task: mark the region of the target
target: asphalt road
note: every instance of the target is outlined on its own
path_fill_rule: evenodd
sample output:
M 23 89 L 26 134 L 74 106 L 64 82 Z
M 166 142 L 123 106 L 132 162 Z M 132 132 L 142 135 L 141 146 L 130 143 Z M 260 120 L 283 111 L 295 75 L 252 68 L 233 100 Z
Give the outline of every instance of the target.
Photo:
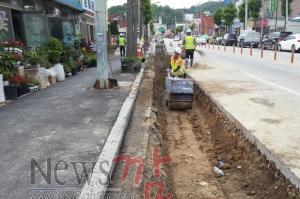
M 90 91 L 88 88 L 92 86 L 96 77 L 96 69 L 95 68 L 80 72 L 78 76 L 70 78 L 47 89 L 27 96 L 8 105 L 0 108 L 0 168 L 1 172 L 0 183 L 0 198 L 11 199 L 40 198 L 70 198 L 79 193 L 84 182 L 84 177 L 82 178 L 83 164 L 86 164 L 87 172 L 90 172 L 93 163 L 97 158 L 118 114 L 123 102 L 127 95 L 131 84 L 135 77 L 134 75 L 127 74 L 118 74 L 117 77 L 120 81 L 121 88 L 107 91 Z M 112 59 L 113 70 L 116 72 L 120 70 L 120 64 L 118 56 L 114 56 Z M 36 165 L 32 166 L 35 162 L 39 165 L 41 169 L 51 180 L 47 183 Z M 47 158 L 51 158 L 51 168 L 47 174 Z M 81 183 L 77 180 L 82 180 Z

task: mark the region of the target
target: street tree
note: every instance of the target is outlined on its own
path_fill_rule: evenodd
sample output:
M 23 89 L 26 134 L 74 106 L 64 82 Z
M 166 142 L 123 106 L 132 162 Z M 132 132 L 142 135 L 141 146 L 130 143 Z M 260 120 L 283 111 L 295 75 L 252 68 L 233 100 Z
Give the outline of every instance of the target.
M 245 2 L 241 4 L 238 8 L 238 17 L 241 22 L 244 22 L 245 20 Z
M 194 31 L 196 27 L 194 23 L 190 25 L 190 28 L 192 32 Z
M 116 21 L 112 21 L 109 25 L 109 31 L 111 34 L 112 35 L 118 35 L 119 33 L 118 26 L 118 22 Z
M 149 0 L 143 0 L 142 3 L 142 12 L 144 16 L 144 25 L 147 25 L 152 19 L 152 8 L 151 1 Z
M 223 11 L 223 15 L 224 23 L 227 27 L 227 28 L 231 26 L 232 24 L 233 26 L 234 20 L 237 16 L 237 12 L 238 12 L 236 8 L 233 4 L 230 4 L 230 5 L 226 7 Z
M 176 28 L 176 32 L 177 34 L 183 32 L 184 27 L 183 26 L 179 26 L 177 27 Z
M 213 14 L 214 20 L 216 25 L 221 26 L 222 25 L 223 15 L 224 14 L 222 9 L 218 8 L 220 9 L 216 9 L 218 10 L 214 13 L 214 16 Z
M 249 16 L 253 18 L 254 19 L 258 19 L 260 16 L 260 12 L 262 5 L 262 0 L 249 0 L 248 2 L 249 12 Z

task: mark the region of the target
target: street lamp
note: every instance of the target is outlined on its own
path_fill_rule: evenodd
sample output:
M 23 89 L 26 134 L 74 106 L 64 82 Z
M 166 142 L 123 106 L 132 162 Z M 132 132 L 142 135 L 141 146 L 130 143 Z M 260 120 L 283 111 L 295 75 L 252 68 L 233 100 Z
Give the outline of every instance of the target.
M 248 24 L 248 0 L 245 0 L 245 22 L 244 27 L 245 25 L 245 30 L 246 30 L 248 26 L 247 22 Z

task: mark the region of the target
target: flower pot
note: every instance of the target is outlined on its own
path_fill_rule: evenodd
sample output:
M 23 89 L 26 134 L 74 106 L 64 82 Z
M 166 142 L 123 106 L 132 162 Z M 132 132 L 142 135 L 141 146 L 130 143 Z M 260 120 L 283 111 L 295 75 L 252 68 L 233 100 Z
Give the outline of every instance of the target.
M 55 64 L 54 67 L 56 69 L 57 73 L 57 81 L 64 81 L 65 79 L 65 74 L 64 69 L 62 64 Z
M 22 96 L 22 87 L 18 85 L 17 88 L 17 95 L 18 97 Z
M 22 95 L 24 95 L 28 93 L 29 93 L 29 89 L 27 85 L 22 85 L 21 87 L 21 91 Z
M 91 60 L 88 65 L 88 69 L 89 68 L 97 67 L 97 61 L 95 60 Z
M 14 85 L 8 85 L 10 86 L 5 86 L 4 89 L 5 95 L 7 100 L 16 100 L 18 97 L 18 86 Z
M 0 74 L 0 102 L 4 102 L 5 101 L 4 90 L 3 85 L 4 87 L 3 82 L 3 74 Z
M 30 92 L 34 92 L 39 90 L 39 87 L 37 86 L 30 86 L 32 87 L 28 87 L 29 91 Z
M 77 74 L 77 68 L 72 68 L 71 73 L 72 71 L 72 76 L 76 76 Z

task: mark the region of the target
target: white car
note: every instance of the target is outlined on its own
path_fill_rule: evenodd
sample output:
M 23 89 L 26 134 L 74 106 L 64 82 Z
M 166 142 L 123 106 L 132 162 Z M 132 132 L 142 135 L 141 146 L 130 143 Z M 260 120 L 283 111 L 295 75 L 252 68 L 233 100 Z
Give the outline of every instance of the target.
M 197 37 L 196 39 L 196 43 L 199 44 L 203 45 L 207 43 L 207 42 L 206 38 L 202 37 Z
M 295 52 L 300 52 L 300 33 L 298 34 L 293 34 L 286 37 L 283 41 L 279 42 L 278 47 L 278 49 L 279 51 L 284 50 L 290 51 L 295 50 Z
M 180 41 L 181 40 L 179 36 L 176 35 L 174 38 L 174 41 Z

